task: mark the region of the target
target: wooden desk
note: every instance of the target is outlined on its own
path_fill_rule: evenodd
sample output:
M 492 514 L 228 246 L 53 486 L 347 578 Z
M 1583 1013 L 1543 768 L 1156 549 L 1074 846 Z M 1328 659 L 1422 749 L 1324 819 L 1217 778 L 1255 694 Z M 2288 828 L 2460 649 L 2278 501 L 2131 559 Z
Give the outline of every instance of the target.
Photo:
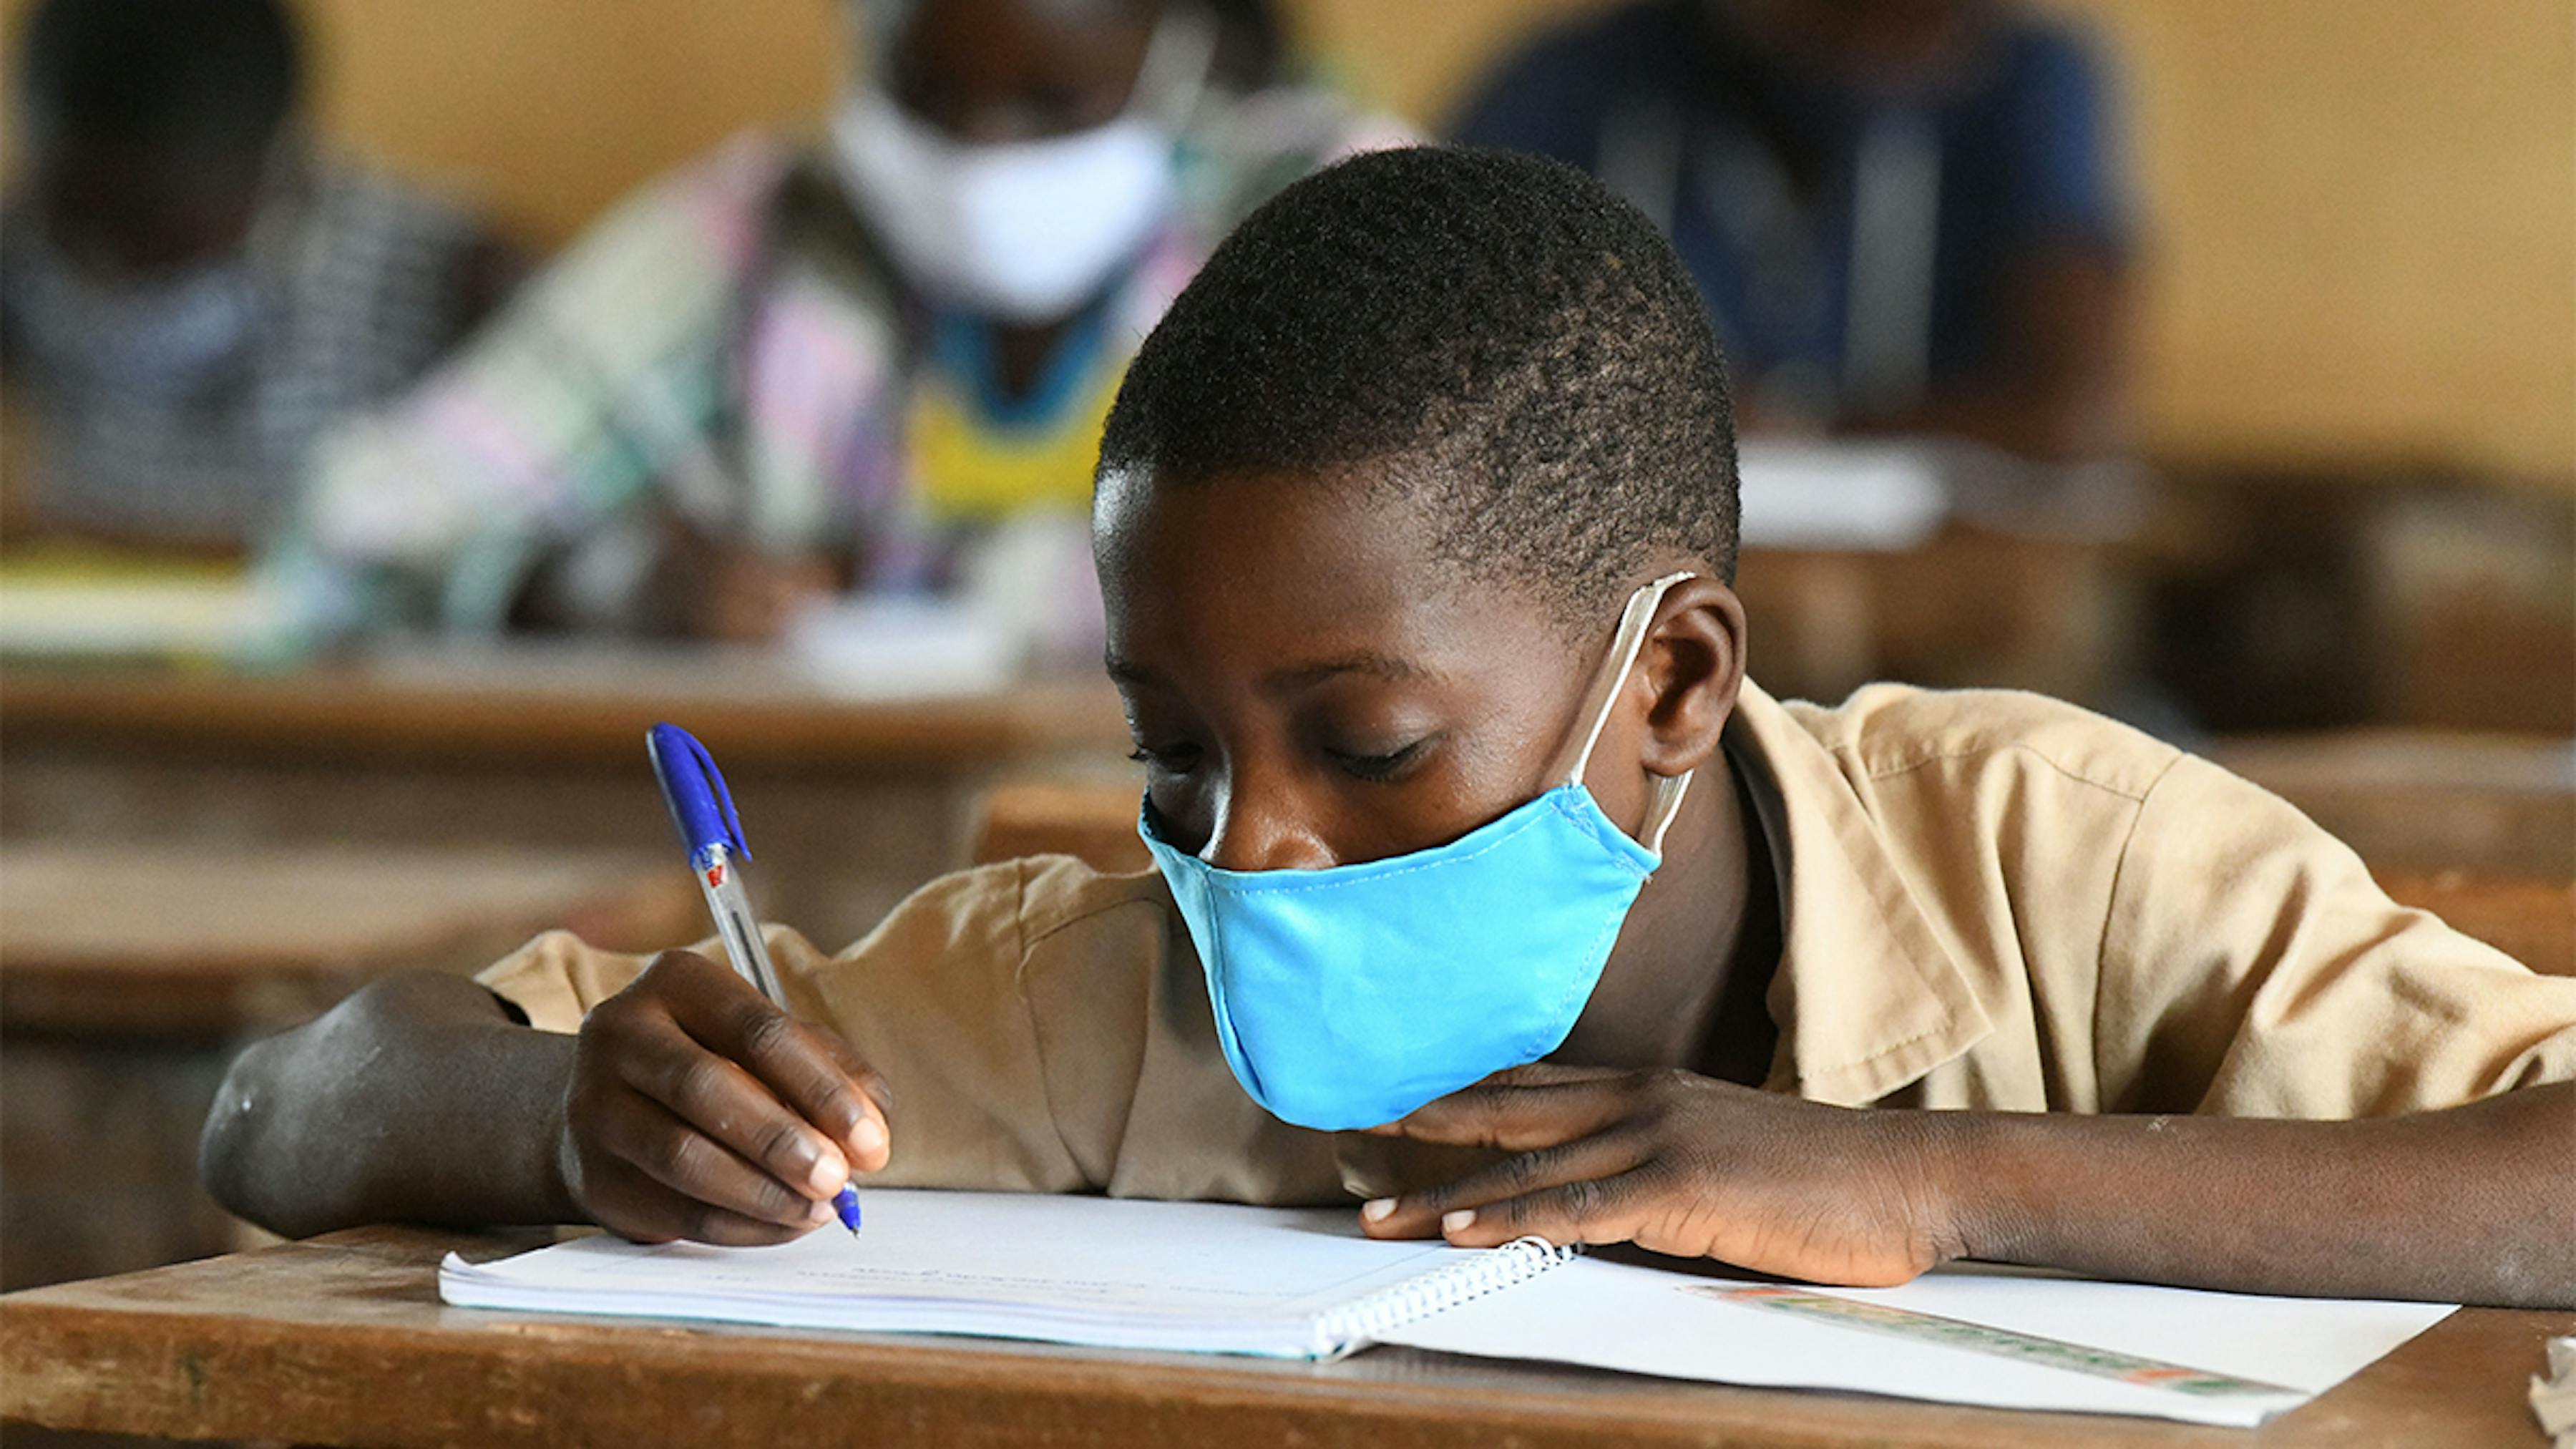
M 424 650 L 281 675 L 198 674 L 175 670 L 11 668 L 0 698 L 0 727 L 15 748 L 77 739 L 192 754 L 421 762 L 442 759 L 632 765 L 642 758 L 642 731 L 659 719 L 677 719 L 718 746 L 727 771 L 785 766 L 811 773 L 916 768 L 944 771 L 1126 740 L 1114 691 L 1095 680 L 1031 685 L 996 694 L 875 701 L 832 696 L 767 656 L 725 651 L 532 644 Z
M 242 1232 L 197 1185 L 196 1140 L 218 1082 L 240 1040 L 308 1018 L 374 975 L 393 969 L 473 969 L 550 925 L 571 924 L 600 941 L 642 950 L 703 935 L 703 908 L 675 853 L 633 854 L 109 846 L 18 842 L 0 845 L 0 1286 L 19 1286 L 137 1268 L 238 1247 Z
M 2398 902 L 2430 911 L 2456 928 L 2499 949 L 2539 972 L 2576 977 L 2576 882 L 2484 878 L 2460 871 L 2423 874 L 2379 873 L 2380 883 Z
M 2094 539 L 2026 534 L 1955 522 L 1921 545 L 1888 553 L 1746 546 L 1735 585 L 1752 620 L 1752 667 L 1766 686 L 1784 697 L 1838 700 L 1872 680 L 1897 679 L 1936 687 L 2007 686 L 2089 703 L 2108 699 L 2137 667 L 2132 569 L 2123 546 Z
M 2352 846 L 2376 868 L 2426 872 L 2456 869 L 2483 875 L 2576 880 L 2576 739 L 2543 735 L 2388 728 L 2295 735 L 2221 738 L 2208 749 L 2211 758 L 2283 796 Z
M 774 659 L 730 652 L 528 645 L 399 653 L 336 667 L 274 677 L 10 668 L 0 695 L 0 839 L 228 843 L 506 846 L 528 849 L 668 850 L 670 829 L 645 765 L 642 733 L 654 720 L 673 719 L 705 739 L 726 770 L 761 866 L 753 876 L 765 910 L 833 946 L 858 937 L 915 885 L 963 862 L 966 796 L 988 772 L 1085 760 L 1115 762 L 1127 747 L 1122 713 L 1106 682 L 1036 684 L 996 694 L 897 702 L 834 698 Z
M 473 969 L 546 928 L 565 925 L 600 943 L 643 950 L 694 939 L 706 931 L 697 894 L 675 855 L 393 849 L 249 848 L 18 841 L 0 845 L 0 1033 L 219 1041 L 304 1020 L 377 973 L 402 969 Z
M 2547 1336 L 2576 1329 L 2576 1313 L 2471 1311 L 2454 1316 L 2312 1403 L 2255 1433 L 2106 1417 L 2022 1414 L 1836 1395 L 1730 1388 L 1378 1347 L 1335 1365 L 1088 1350 L 990 1341 L 653 1325 L 446 1309 L 435 1300 L 434 1263 L 449 1248 L 492 1256 L 539 1240 L 365 1228 L 233 1257 L 0 1297 L 0 1417 L 56 1427 L 171 1436 L 384 1446 L 864 1442 L 878 1446 L 1059 1445 L 1486 1445 L 1969 1446 L 2430 1446 L 2539 1444 L 2522 1392 Z

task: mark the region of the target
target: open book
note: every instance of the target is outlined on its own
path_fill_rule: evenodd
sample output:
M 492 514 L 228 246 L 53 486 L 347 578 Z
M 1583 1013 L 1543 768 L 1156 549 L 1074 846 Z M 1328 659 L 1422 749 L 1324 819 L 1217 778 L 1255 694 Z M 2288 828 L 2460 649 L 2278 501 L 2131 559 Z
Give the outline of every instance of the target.
M 878 1189 L 865 1192 L 866 1232 L 855 1240 L 828 1226 L 781 1248 L 729 1249 L 587 1237 L 478 1266 L 451 1255 L 440 1270 L 441 1297 L 455 1306 L 723 1321 L 822 1329 L 973 1334 L 1113 1347 L 1333 1359 L 1374 1341 L 1481 1356 L 1559 1361 L 1682 1379 L 1854 1391 L 2001 1407 L 2142 1415 L 2249 1426 L 2324 1391 L 2452 1311 L 2445 1305 L 2268 1298 L 1990 1270 L 1943 1271 L 1895 1290 L 1814 1289 L 1580 1256 L 1533 1240 L 1490 1251 L 1364 1239 L 1350 1209 L 1293 1210 L 1078 1197 Z
M 481 1266 L 451 1256 L 440 1270 L 441 1297 L 460 1306 L 689 1318 L 828 1329 L 934 1332 L 1037 1339 L 1098 1346 L 1317 1358 L 1335 1358 L 1405 1324 L 1543 1272 L 1573 1255 L 1534 1241 L 1498 1250 L 1459 1249 L 1432 1242 L 1381 1242 L 1358 1236 L 1353 1213 L 1037 1195 L 871 1190 L 864 1193 L 865 1231 L 855 1239 L 831 1226 L 774 1249 L 725 1249 L 686 1244 L 645 1246 L 605 1237 L 583 1238 Z

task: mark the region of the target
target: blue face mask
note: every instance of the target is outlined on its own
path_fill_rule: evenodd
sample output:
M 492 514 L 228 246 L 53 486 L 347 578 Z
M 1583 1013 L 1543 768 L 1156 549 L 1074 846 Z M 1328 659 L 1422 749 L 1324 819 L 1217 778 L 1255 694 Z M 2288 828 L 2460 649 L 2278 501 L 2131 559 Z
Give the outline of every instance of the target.
M 1389 1122 L 1494 1072 L 1540 1059 L 1563 1043 L 1597 982 L 1626 915 L 1651 871 L 1690 776 L 1660 781 L 1642 845 L 1609 821 L 1581 780 L 1590 755 L 1662 598 L 1684 575 L 1663 578 L 1633 594 L 1592 695 L 1589 722 L 1554 788 L 1453 842 L 1402 856 L 1318 870 L 1235 871 L 1218 868 L 1159 839 L 1149 809 L 1139 828 L 1171 890 L 1204 968 L 1221 1048 L 1237 1079 L 1256 1101 L 1285 1122 L 1320 1130 L 1352 1130 Z

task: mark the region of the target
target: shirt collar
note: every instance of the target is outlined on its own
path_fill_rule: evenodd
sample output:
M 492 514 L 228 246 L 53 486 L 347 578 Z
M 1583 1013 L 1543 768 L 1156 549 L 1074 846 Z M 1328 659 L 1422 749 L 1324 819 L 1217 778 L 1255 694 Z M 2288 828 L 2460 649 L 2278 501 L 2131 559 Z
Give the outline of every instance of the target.
M 1834 753 L 1799 724 L 1788 710 L 1747 679 L 1724 737 L 1726 751 L 1744 779 L 1773 857 L 1783 910 L 1781 960 L 1766 1001 L 1781 1040 L 1767 1087 L 1841 1105 L 1859 1105 L 1888 1095 L 1963 1052 L 1991 1029 L 1989 1018 L 1925 912 L 1861 794 L 1867 780 L 1855 762 Z

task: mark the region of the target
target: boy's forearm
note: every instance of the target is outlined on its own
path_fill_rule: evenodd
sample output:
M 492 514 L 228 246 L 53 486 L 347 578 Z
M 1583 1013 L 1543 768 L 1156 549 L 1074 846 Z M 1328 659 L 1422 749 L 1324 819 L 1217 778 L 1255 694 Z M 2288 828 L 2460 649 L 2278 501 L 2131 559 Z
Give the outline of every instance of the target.
M 2576 1084 L 2530 1089 L 2449 1111 L 2341 1123 L 2184 1116 L 2134 1117 L 1936 1113 L 1958 1231 L 1972 1258 L 2060 1267 L 2098 1275 L 2257 1292 L 2408 1297 L 2498 1305 L 2567 1307 L 2576 1298 Z
M 282 1234 L 300 1236 L 365 1222 L 532 1223 L 575 1219 L 556 1156 L 574 1039 L 516 1026 L 483 988 L 460 978 L 418 975 L 375 983 L 308 1025 L 255 1045 L 238 1058 L 216 1095 L 201 1146 L 201 1169 L 209 1190 L 232 1211 Z

